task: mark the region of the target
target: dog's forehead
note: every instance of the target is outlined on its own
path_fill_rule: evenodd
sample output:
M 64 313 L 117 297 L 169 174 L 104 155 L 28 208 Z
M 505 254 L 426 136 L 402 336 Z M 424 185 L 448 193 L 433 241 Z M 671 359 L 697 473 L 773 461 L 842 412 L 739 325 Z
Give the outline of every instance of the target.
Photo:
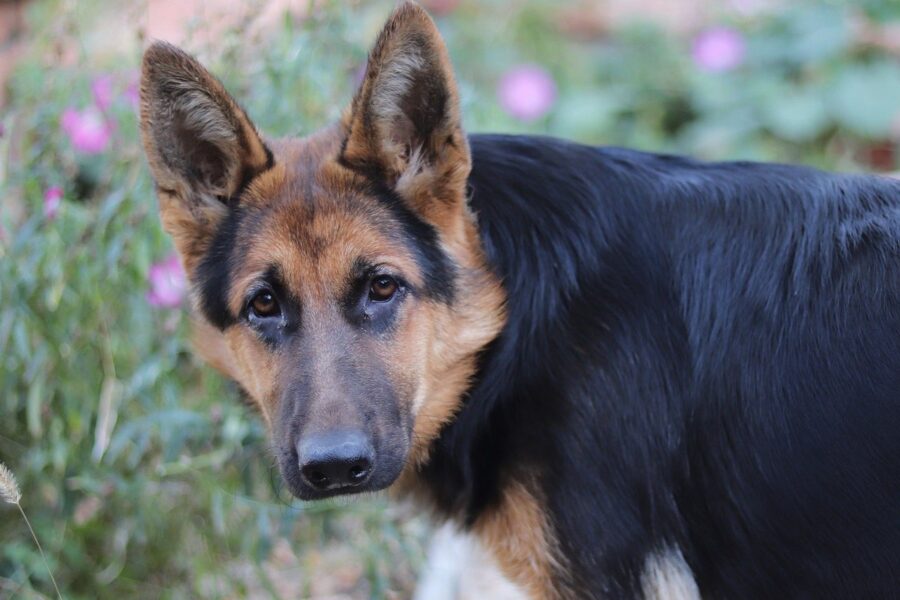
M 254 179 L 245 192 L 247 204 L 260 211 L 267 230 L 272 235 L 282 234 L 300 242 L 304 238 L 317 238 L 320 243 L 356 231 L 369 229 L 368 224 L 388 225 L 385 211 L 381 209 L 362 178 L 340 164 L 337 158 L 341 140 L 328 129 L 310 137 L 279 140 L 268 142 L 274 157 L 274 166 Z
M 340 275 L 361 260 L 372 263 L 388 260 L 412 260 L 410 249 L 404 241 L 399 224 L 393 221 L 389 212 L 374 199 L 362 193 L 348 190 L 330 190 L 326 188 L 312 195 L 290 194 L 267 209 L 251 237 L 251 245 L 260 247 L 269 257 L 260 256 L 261 260 L 277 259 L 279 263 L 301 258 L 307 261 L 326 277 Z
M 366 195 L 365 181 L 352 171 L 341 165 L 338 156 L 340 152 L 341 136 L 332 128 L 327 128 L 306 138 L 290 138 L 268 141 L 274 158 L 274 167 L 257 178 L 252 187 L 255 194 L 265 203 L 273 205 L 287 205 L 299 211 L 304 210 L 310 215 L 312 209 L 331 209 L 338 205 L 346 205 L 348 200 L 363 200 Z
M 298 291 L 313 284 L 318 288 L 331 282 L 342 281 L 361 261 L 373 264 L 386 262 L 401 270 L 406 277 L 419 280 L 415 251 L 403 236 L 403 223 L 398 222 L 395 215 L 358 175 L 340 165 L 336 159 L 339 147 L 326 137 L 318 137 L 273 142 L 274 167 L 254 178 L 241 198 L 248 216 L 242 219 L 238 243 L 242 248 L 240 275 L 235 279 L 250 281 L 273 268 L 281 272 L 286 284 Z

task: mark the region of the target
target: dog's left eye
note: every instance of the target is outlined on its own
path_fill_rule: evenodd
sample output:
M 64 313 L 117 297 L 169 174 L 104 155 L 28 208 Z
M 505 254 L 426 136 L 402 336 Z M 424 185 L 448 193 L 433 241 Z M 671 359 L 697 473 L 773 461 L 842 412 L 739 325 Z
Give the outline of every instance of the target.
M 369 295 L 370 300 L 377 302 L 384 302 L 390 300 L 396 293 L 400 286 L 395 279 L 387 275 L 379 275 L 374 278 L 370 284 Z
M 254 296 L 250 303 L 250 311 L 253 316 L 263 318 L 277 316 L 280 312 L 279 304 L 272 293 L 268 291 L 261 291 Z

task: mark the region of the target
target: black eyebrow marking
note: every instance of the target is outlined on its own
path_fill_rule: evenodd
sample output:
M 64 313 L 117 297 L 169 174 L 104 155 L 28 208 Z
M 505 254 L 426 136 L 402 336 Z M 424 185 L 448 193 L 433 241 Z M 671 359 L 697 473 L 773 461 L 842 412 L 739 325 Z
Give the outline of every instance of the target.
M 228 294 L 231 284 L 231 271 L 234 260 L 233 255 L 239 230 L 246 212 L 238 207 L 229 210 L 227 215 L 216 231 L 208 249 L 198 266 L 195 277 L 199 298 L 199 308 L 207 320 L 219 330 L 223 330 L 236 323 L 236 319 L 228 307 Z
M 416 215 L 396 193 L 373 183 L 375 195 L 381 205 L 388 209 L 394 219 L 402 228 L 404 235 L 400 241 L 412 250 L 423 276 L 425 296 L 449 304 L 453 303 L 456 291 L 455 286 L 457 266 L 440 245 L 440 239 L 436 228 Z

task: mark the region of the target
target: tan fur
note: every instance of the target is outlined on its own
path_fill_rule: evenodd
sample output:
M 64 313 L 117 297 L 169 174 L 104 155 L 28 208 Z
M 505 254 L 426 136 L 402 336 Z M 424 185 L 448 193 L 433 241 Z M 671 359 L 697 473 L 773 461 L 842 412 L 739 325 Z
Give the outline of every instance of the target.
M 238 379 L 238 368 L 235 362 L 235 358 L 225 342 L 225 338 L 219 330 L 200 317 L 194 317 L 191 322 L 192 328 L 192 343 L 194 350 L 200 357 L 204 361 L 224 375 L 234 380 Z
M 499 505 L 480 517 L 471 530 L 492 553 L 506 577 L 523 589 L 535 600 L 559 600 L 572 597 L 570 592 L 562 585 L 559 575 L 564 571 L 560 562 L 558 548 L 540 502 L 533 492 L 523 482 L 511 481 L 505 488 Z
M 256 341 L 237 330 L 233 329 L 223 333 L 199 318 L 194 318 L 193 323 L 193 345 L 195 350 L 202 359 L 228 377 L 240 383 L 242 387 L 259 408 L 267 428 L 271 431 L 277 388 L 277 378 L 274 373 L 275 364 L 259 360 L 261 356 Z
M 301 187 L 354 193 L 354 174 L 336 162 L 340 130 L 331 130 L 305 140 L 284 140 L 272 143 L 277 165 L 254 180 L 241 199 L 248 206 L 271 206 L 263 236 L 246 240 L 239 272 L 235 273 L 229 303 L 233 312 L 239 313 L 247 287 L 273 263 L 282 267 L 289 289 L 311 307 L 324 306 L 341 296 L 343 289 L 334 287 L 334 282 L 343 282 L 355 256 L 364 255 L 397 267 L 416 286 L 423 282 L 415 261 L 405 248 L 385 237 L 377 220 L 371 221 L 378 210 L 373 201 L 372 213 L 349 214 L 334 193 L 324 194 L 311 203 L 292 202 Z M 393 348 L 380 348 L 397 385 L 416 386 L 418 402 L 410 408 L 416 413 L 409 463 L 413 470 L 426 459 L 431 442 L 459 409 L 461 397 L 474 373 L 476 352 L 496 336 L 503 323 L 503 294 L 498 282 L 488 272 L 474 225 L 474 217 L 467 211 L 461 195 L 457 205 L 459 226 L 441 234 L 446 248 L 460 268 L 460 299 L 453 307 L 423 301 L 399 331 Z M 240 382 L 259 406 L 266 422 L 270 424 L 277 406 L 271 395 L 279 388 L 259 383 L 259 366 L 271 364 L 268 350 L 251 333 L 240 328 L 223 334 L 208 326 L 203 327 L 201 354 L 224 373 Z M 164 220 L 183 213 L 167 211 L 167 205 L 162 206 Z M 320 156 L 321 163 L 309 165 L 310 156 Z M 194 260 L 187 265 L 189 274 L 196 266 Z M 356 198 L 358 203 L 366 203 L 366 198 Z

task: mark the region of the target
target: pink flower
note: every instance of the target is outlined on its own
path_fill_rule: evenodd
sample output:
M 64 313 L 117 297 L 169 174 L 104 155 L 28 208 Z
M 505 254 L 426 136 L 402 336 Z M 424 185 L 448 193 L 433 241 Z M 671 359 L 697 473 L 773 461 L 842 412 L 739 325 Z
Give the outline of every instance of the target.
M 101 112 L 95 107 L 88 107 L 81 111 L 70 107 L 64 111 L 61 120 L 62 128 L 69 138 L 74 148 L 78 151 L 87 154 L 95 154 L 103 152 L 108 146 L 112 132 L 110 125 L 106 122 Z
M 53 220 L 57 215 L 63 196 L 63 191 L 61 187 L 57 186 L 52 186 L 45 191 L 43 201 L 43 211 L 44 217 L 48 220 Z
M 111 104 L 113 99 L 113 77 L 110 75 L 103 75 L 94 79 L 91 83 L 91 91 L 95 105 L 103 112 L 107 111 Z
M 164 308 L 174 308 L 180 305 L 187 290 L 187 279 L 177 255 L 173 254 L 161 261 L 153 264 L 150 268 L 148 275 L 148 281 L 150 285 L 150 290 L 147 295 L 147 300 L 152 306 Z
M 739 31 L 726 27 L 715 27 L 702 32 L 694 39 L 692 49 L 692 57 L 695 63 L 700 69 L 711 72 L 724 72 L 738 67 L 744 60 L 746 49 L 745 41 Z
M 557 91 L 556 85 L 551 75 L 542 67 L 535 65 L 522 65 L 511 69 L 504 74 L 499 83 L 497 91 L 499 101 L 503 109 L 514 118 L 524 121 L 533 121 L 545 115 L 552 107 L 556 99 Z

